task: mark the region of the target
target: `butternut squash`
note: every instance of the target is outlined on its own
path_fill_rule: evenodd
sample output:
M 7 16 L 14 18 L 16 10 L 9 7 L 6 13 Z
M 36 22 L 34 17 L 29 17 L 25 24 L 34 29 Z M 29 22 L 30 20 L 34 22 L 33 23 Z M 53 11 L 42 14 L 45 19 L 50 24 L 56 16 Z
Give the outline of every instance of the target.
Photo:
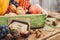
M 0 0 L 0 15 L 4 15 L 8 8 L 9 4 L 9 1 L 11 0 Z

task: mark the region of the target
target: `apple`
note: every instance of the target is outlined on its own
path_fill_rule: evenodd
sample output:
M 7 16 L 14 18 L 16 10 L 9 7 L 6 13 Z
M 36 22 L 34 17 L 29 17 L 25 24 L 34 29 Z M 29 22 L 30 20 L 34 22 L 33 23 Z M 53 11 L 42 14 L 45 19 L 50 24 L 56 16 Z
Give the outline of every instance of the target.
M 42 12 L 41 8 L 39 4 L 34 4 L 36 5 L 32 5 L 29 9 L 29 12 L 32 14 L 40 14 Z

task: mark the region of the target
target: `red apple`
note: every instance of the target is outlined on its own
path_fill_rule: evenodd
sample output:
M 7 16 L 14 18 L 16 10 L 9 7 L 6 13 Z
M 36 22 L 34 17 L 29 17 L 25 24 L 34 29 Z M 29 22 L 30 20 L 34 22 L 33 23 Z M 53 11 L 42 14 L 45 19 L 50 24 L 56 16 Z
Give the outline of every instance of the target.
M 40 5 L 36 4 L 37 5 L 33 5 L 29 8 L 29 12 L 33 14 L 40 14 L 42 11 Z

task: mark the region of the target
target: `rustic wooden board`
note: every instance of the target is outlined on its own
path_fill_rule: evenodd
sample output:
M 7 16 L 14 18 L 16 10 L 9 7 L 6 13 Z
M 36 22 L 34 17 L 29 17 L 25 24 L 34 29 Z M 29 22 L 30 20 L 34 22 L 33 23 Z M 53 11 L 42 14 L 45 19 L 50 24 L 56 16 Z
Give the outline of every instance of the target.
M 37 34 L 33 34 L 28 37 L 28 40 L 43 40 L 48 39 L 48 38 L 53 36 L 59 33 L 60 33 L 60 29 L 59 28 L 55 28 L 55 31 L 51 32 L 43 31 L 45 30 L 39 29 L 43 32 L 42 33 L 40 38 L 35 38 L 35 35 Z
M 60 33 L 57 34 L 47 39 L 48 40 L 60 40 Z
M 60 20 L 60 13 L 49 11 L 47 11 L 49 16 L 56 18 Z

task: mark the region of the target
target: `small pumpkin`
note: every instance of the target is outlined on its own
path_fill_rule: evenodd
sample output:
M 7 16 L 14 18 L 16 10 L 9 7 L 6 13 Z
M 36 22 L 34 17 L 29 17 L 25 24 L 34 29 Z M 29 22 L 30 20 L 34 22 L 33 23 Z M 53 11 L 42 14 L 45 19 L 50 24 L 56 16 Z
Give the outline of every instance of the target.
M 26 13 L 24 9 L 21 7 L 17 7 L 16 12 L 18 15 L 23 14 L 25 14 Z
M 0 15 L 4 15 L 8 8 L 9 4 L 9 1 L 11 0 L 0 0 Z
M 16 12 L 16 6 L 14 4 L 10 4 L 8 10 L 11 12 Z

